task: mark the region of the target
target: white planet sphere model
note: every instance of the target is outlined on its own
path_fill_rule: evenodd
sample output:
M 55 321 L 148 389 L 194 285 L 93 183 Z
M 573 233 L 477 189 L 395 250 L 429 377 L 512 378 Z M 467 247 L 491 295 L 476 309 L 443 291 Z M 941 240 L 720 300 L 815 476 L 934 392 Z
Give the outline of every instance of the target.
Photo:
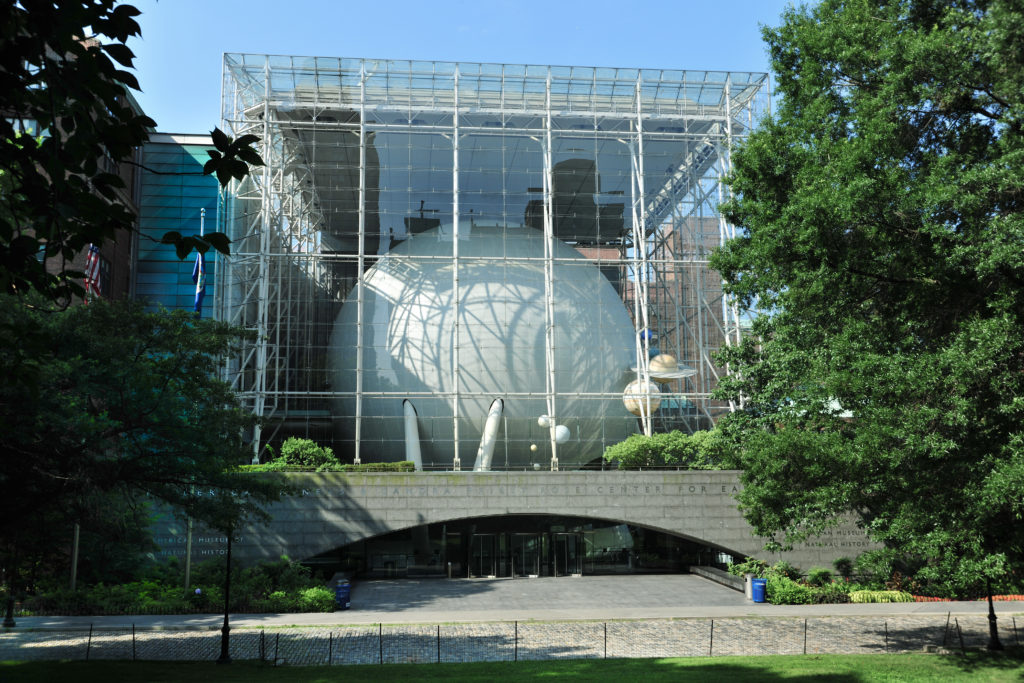
M 503 409 L 492 461 L 493 469 L 529 466 L 529 445 L 551 440 L 551 428 L 537 423 L 549 412 L 546 400 L 544 234 L 525 227 L 483 227 L 460 222 L 457 317 L 450 225 L 409 237 L 371 267 L 348 297 L 336 321 L 331 339 L 331 390 L 340 394 L 332 403 L 332 415 L 342 440 L 355 440 L 357 346 L 363 345 L 360 457 L 364 462 L 405 460 L 403 401 L 408 399 L 415 408 L 424 468 L 451 467 L 455 453 L 452 394 L 458 380 L 458 452 L 463 469 L 473 467 L 489 407 L 495 399 L 503 399 Z M 616 291 L 595 265 L 566 244 L 554 239 L 552 274 L 555 407 L 557 454 L 561 467 L 581 466 L 601 456 L 605 447 L 623 440 L 638 429 L 636 421 L 623 407 L 622 394 L 635 364 L 634 331 L 628 312 Z M 357 325 L 359 295 L 363 298 L 363 330 L 360 338 Z

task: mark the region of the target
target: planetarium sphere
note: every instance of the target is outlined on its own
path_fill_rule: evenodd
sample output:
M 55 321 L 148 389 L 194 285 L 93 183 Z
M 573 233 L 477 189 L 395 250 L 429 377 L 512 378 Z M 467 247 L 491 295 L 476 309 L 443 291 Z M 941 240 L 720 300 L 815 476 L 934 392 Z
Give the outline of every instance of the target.
M 336 320 L 331 340 L 331 388 L 336 394 L 332 409 L 342 440 L 355 440 L 356 392 L 361 390 L 360 453 L 363 461 L 394 461 L 406 459 L 402 402 L 407 400 L 415 407 L 424 467 L 451 467 L 455 453 L 453 394 L 458 381 L 458 452 L 463 468 L 473 467 L 489 407 L 496 398 L 504 403 L 492 461 L 494 469 L 527 467 L 551 459 L 550 430 L 538 425 L 538 417 L 549 413 L 546 400 L 544 235 L 535 229 L 472 225 L 460 223 L 457 272 L 453 266 L 453 244 L 449 225 L 409 237 L 371 267 L 349 295 Z M 579 466 L 601 456 L 605 447 L 636 432 L 636 419 L 626 411 L 620 398 L 635 364 L 634 331 L 628 312 L 613 287 L 595 265 L 566 244 L 554 239 L 552 268 L 553 356 L 555 395 L 554 422 L 567 428 L 570 437 L 556 446 L 560 467 Z M 363 345 L 361 386 L 357 388 L 357 347 Z M 358 297 L 362 297 L 362 335 L 358 325 Z

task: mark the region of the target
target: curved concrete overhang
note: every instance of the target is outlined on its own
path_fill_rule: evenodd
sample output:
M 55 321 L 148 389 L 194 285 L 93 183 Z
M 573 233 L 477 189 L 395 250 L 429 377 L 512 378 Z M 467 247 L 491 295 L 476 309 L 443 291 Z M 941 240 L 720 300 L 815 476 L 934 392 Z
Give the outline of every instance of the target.
M 545 514 L 598 519 L 635 525 L 694 540 L 740 556 L 758 557 L 773 562 L 783 558 L 802 568 L 830 565 L 836 557 L 852 557 L 875 546 L 855 524 L 845 522 L 825 536 L 806 542 L 785 553 L 769 554 L 738 510 L 735 496 L 740 490 L 739 471 L 679 471 L 655 470 L 641 471 L 350 473 L 292 473 L 284 475 L 300 492 L 269 507 L 271 522 L 265 526 L 252 524 L 241 530 L 232 551 L 243 562 L 287 555 L 300 560 L 379 535 L 428 524 L 483 517 Z M 182 554 L 183 525 L 171 519 L 157 525 L 157 541 L 167 555 Z M 193 541 L 199 555 L 221 553 L 224 539 L 200 536 Z

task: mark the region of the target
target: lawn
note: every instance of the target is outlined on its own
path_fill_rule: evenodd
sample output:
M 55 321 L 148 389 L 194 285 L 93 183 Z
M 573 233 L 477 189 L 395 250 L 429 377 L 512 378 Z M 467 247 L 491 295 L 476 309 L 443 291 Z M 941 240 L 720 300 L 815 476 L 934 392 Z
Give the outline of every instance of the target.
M 848 683 L 875 681 L 930 681 L 954 679 L 960 681 L 1020 681 L 1024 676 L 1024 650 L 1017 648 L 1005 655 L 970 651 L 966 656 L 917 654 L 903 655 L 828 655 L 552 661 L 450 664 L 370 665 L 327 667 L 275 667 L 248 662 L 235 662 L 228 666 L 190 662 L 0 662 L 0 677 L 5 683 L 73 680 L 77 683 L 123 681 L 174 682 L 185 680 L 257 682 L 261 681 L 314 683 L 368 681 L 376 682 L 417 680 L 505 682 L 547 679 L 620 683 L 624 680 L 663 681 L 693 680 L 738 683 L 745 681 L 803 681 L 820 680 Z

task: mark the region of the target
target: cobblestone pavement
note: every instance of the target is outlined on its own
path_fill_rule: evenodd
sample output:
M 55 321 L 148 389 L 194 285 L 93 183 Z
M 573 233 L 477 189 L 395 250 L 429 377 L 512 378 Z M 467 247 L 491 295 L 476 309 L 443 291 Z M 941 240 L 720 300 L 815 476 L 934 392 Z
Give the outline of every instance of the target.
M 576 658 L 838 653 L 888 653 L 920 651 L 928 645 L 959 649 L 961 635 L 964 647 L 983 647 L 988 641 L 988 621 L 983 615 L 927 616 L 886 616 L 694 618 L 610 621 L 506 622 L 427 625 L 365 625 L 324 628 L 232 629 L 230 638 L 232 658 L 294 665 L 535 660 Z M 216 630 L 164 630 L 115 628 L 111 629 L 13 630 L 0 632 L 0 660 L 81 660 L 85 659 L 210 661 L 219 657 L 221 633 Z M 1019 644 L 1024 636 L 1024 620 L 1013 617 L 999 619 L 1000 637 L 1005 645 Z

